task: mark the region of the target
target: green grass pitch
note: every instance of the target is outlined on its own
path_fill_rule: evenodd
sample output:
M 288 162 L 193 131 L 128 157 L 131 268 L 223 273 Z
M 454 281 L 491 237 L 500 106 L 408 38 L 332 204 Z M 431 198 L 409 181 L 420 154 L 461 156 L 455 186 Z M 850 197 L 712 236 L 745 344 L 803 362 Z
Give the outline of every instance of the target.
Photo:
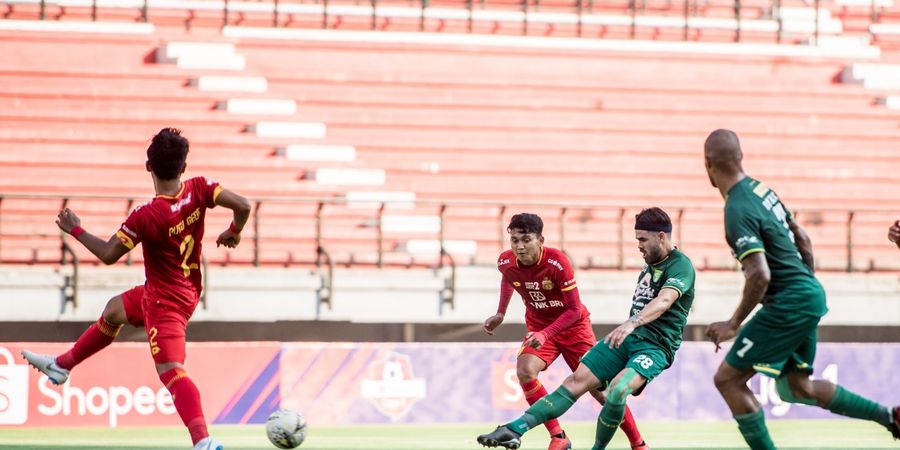
M 475 424 L 440 426 L 398 425 L 319 427 L 312 423 L 307 441 L 301 446 L 300 450 L 460 450 L 482 448 L 474 441 L 477 435 L 492 430 L 496 424 Z M 100 449 L 148 450 L 190 448 L 186 431 L 179 427 L 159 428 L 67 428 L 40 429 L 36 428 L 0 428 L 0 450 L 32 450 L 67 449 L 75 450 Z M 780 449 L 895 449 L 898 445 L 884 428 L 868 422 L 848 420 L 784 420 L 768 422 L 774 439 Z M 643 434 L 654 450 L 716 449 L 720 450 L 747 449 L 733 422 L 638 422 Z M 225 443 L 226 449 L 275 449 L 267 442 L 263 426 L 213 426 L 210 431 Z M 564 423 L 576 449 L 589 449 L 593 442 L 594 423 Z M 545 449 L 548 441 L 545 429 L 532 430 L 525 438 L 522 449 Z M 618 432 L 609 449 L 625 450 L 629 448 L 622 434 Z

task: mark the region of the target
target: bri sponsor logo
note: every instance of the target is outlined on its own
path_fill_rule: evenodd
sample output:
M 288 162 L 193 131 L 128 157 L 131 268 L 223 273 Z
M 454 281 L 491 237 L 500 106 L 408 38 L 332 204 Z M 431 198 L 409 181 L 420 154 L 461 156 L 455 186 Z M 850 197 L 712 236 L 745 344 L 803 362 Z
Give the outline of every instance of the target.
M 123 386 L 93 386 L 85 390 L 72 384 L 72 378 L 65 384 L 60 387 L 53 386 L 45 375 L 41 375 L 38 385 L 39 392 L 43 395 L 36 408 L 40 414 L 47 416 L 107 416 L 109 427 L 117 427 L 120 417 L 134 412 L 142 416 L 146 416 L 158 413 L 165 415 L 174 415 L 176 411 L 170 394 L 164 386 L 156 390 L 146 386 L 140 386 L 134 389 Z

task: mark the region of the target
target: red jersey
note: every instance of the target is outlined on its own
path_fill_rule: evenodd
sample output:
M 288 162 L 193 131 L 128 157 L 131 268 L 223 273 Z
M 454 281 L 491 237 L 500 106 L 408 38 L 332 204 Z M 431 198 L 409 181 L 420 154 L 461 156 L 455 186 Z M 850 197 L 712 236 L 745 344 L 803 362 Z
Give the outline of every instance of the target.
M 215 207 L 215 200 L 222 188 L 215 182 L 199 176 L 183 182 L 180 190 L 176 196 L 159 195 L 149 202 L 136 207 L 122 225 L 116 235 L 124 245 L 130 249 L 143 242 L 143 249 L 145 272 L 145 297 L 168 302 L 191 313 L 196 306 L 202 287 L 202 275 L 200 269 L 202 242 L 206 209 Z
M 581 302 L 577 292 L 577 286 L 572 266 L 567 256 L 560 250 L 548 247 L 542 247 L 538 262 L 531 266 L 520 266 L 513 250 L 505 250 L 498 259 L 498 269 L 503 275 L 503 282 L 509 285 L 521 296 L 526 308 L 525 322 L 529 331 L 547 331 L 554 334 L 588 317 L 589 313 Z M 564 315 L 561 323 L 554 323 Z

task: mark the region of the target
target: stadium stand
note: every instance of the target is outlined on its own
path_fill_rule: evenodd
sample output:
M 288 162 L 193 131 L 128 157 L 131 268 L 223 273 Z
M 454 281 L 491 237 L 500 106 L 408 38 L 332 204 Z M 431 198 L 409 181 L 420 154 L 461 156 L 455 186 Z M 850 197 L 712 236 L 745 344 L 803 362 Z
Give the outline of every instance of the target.
M 7 20 L 0 21 L 4 55 L 0 101 L 4 166 L 0 258 L 3 262 L 50 262 L 60 260 L 58 234 L 47 217 L 66 195 L 122 195 L 132 199 L 73 199 L 93 228 L 112 230 L 126 210 L 147 196 L 145 179 L 136 175 L 148 137 L 162 126 L 178 125 L 194 143 L 189 172 L 207 174 L 261 201 L 257 242 L 213 263 L 310 264 L 317 259 L 316 211 L 322 211 L 321 242 L 338 263 L 435 264 L 433 252 L 422 258 L 409 249 L 440 247 L 440 238 L 459 243 L 456 264 L 490 264 L 502 244 L 502 222 L 522 203 L 534 205 L 580 267 L 629 267 L 640 263 L 621 249 L 630 244 L 627 223 L 637 208 L 654 203 L 675 210 L 681 221 L 680 241 L 702 268 L 735 268 L 722 243 L 720 201 L 706 180 L 699 153 L 704 135 L 716 127 L 734 128 L 743 136 L 749 171 L 773 185 L 811 231 L 823 269 L 890 269 L 896 266 L 882 235 L 898 206 L 891 187 L 897 168 L 898 114 L 888 108 L 890 96 L 869 90 L 897 58 L 891 44 L 878 38 L 872 47 L 856 22 L 867 8 L 850 3 L 824 3 L 821 10 L 785 4 L 778 12 L 752 1 L 741 13 L 742 21 L 807 24 L 778 30 L 744 27 L 739 45 L 700 26 L 688 26 L 689 42 L 662 30 L 669 19 L 684 25 L 684 11 L 672 3 L 647 2 L 635 17 L 658 24 L 634 23 L 635 37 L 652 32 L 657 41 L 548 38 L 566 33 L 530 30 L 528 39 L 502 35 L 526 21 L 535 29 L 570 20 L 573 5 L 544 3 L 524 13 L 520 6 L 491 3 L 472 13 L 474 22 L 496 22 L 492 28 L 473 24 L 473 34 L 451 33 L 470 18 L 462 3 L 424 9 L 387 3 L 377 8 L 329 2 L 327 20 L 341 32 L 307 28 L 323 5 L 280 2 L 279 29 L 271 28 L 272 4 L 229 1 L 229 16 L 214 2 L 150 2 L 150 23 L 141 23 L 141 2 L 99 3 L 98 22 L 90 22 L 90 2 L 46 2 L 44 15 L 57 21 L 35 21 L 37 1 L 4 1 Z M 443 216 L 443 227 L 414 232 L 391 231 L 379 223 L 396 208 L 406 215 Z M 342 204 L 372 189 L 378 199 L 401 195 L 403 204 L 359 210 Z M 689 21 L 729 20 L 722 6 L 697 6 Z M 589 14 L 629 18 L 627 6 L 597 3 Z M 898 7 L 885 1 L 877 4 L 879 24 L 890 22 Z M 630 37 L 608 23 L 604 33 L 582 31 L 583 36 Z M 51 194 L 57 199 L 16 199 L 9 194 Z M 793 45 L 818 37 L 820 46 Z M 582 27 L 592 23 L 582 10 Z M 834 84 L 839 79 L 864 84 Z

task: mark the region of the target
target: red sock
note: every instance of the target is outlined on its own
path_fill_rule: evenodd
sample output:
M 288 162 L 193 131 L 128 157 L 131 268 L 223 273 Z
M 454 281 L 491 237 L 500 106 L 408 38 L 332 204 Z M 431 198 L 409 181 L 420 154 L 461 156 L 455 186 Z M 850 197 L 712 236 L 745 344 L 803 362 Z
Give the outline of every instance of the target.
M 526 401 L 531 405 L 543 397 L 547 395 L 547 391 L 537 378 L 530 382 L 524 383 L 519 383 L 525 396 Z M 561 427 L 557 419 L 552 419 L 545 422 L 544 424 L 551 436 L 554 436 L 562 433 Z
M 174 405 L 182 420 L 189 432 L 194 445 L 201 440 L 209 436 L 200 400 L 200 393 L 196 386 L 188 376 L 184 368 L 175 368 L 160 374 L 160 379 L 169 391 L 172 397 Z
M 627 436 L 632 447 L 636 446 L 642 443 L 643 439 L 640 433 L 630 410 L 626 403 L 624 417 L 620 427 Z
M 56 359 L 57 364 L 64 369 L 70 370 L 86 359 L 104 348 L 114 341 L 122 326 L 111 324 L 101 317 L 98 321 L 92 324 L 78 339 L 70 350 L 59 356 Z

